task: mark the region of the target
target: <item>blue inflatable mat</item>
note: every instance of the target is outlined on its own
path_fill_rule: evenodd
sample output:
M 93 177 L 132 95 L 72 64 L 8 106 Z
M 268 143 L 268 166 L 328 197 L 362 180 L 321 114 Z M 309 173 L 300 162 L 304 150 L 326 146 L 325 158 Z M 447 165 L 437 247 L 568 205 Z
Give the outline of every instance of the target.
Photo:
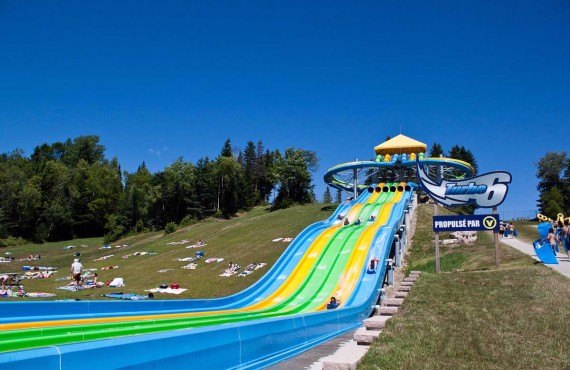
M 547 264 L 558 264 L 556 257 L 548 241 L 543 239 L 537 239 L 533 244 L 534 249 L 538 257 L 542 263 Z
M 129 294 L 117 293 L 111 293 L 103 295 L 105 297 L 118 299 L 131 300 L 144 300 L 150 298 L 146 295 L 138 295 L 133 293 Z

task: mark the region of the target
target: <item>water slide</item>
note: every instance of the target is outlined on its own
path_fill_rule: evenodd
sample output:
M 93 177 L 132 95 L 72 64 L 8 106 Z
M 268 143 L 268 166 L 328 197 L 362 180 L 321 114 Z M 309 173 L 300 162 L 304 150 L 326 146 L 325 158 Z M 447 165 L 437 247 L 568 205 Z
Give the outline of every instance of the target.
M 363 318 L 368 317 L 372 305 L 376 303 L 386 267 L 382 264 L 375 275 L 366 274 L 366 267 L 370 258 L 377 257 L 382 261 L 388 256 L 412 191 L 403 184 L 389 184 L 378 191 L 365 192 L 348 204 L 341 205 L 328 220 L 310 226 L 299 235 L 271 270 L 253 286 L 235 295 L 221 299 L 142 302 L 37 302 L 25 304 L 3 304 L 0 308 L 1 317 L 0 350 L 9 352 L 0 353 L 0 368 L 18 368 L 41 364 L 43 368 L 76 368 L 89 357 L 89 365 L 101 368 L 140 366 L 161 368 L 179 366 L 191 360 L 194 367 L 223 368 L 256 368 L 273 363 L 358 326 Z M 341 299 L 341 308 L 334 310 L 323 310 L 331 294 Z M 349 219 L 347 227 L 339 220 L 339 215 Z M 358 225 L 353 222 L 359 218 L 364 221 Z M 160 351 L 147 351 L 158 347 Z

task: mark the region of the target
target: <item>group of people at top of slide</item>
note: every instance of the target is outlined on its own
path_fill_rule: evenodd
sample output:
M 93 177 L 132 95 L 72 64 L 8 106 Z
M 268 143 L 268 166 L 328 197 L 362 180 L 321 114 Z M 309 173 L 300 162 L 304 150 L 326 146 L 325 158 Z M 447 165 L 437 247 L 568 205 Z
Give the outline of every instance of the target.
M 561 245 L 569 258 L 570 258 L 570 224 L 567 219 L 564 223 L 561 221 L 557 221 L 553 222 L 548 234 L 547 238 L 552 249 L 555 254 L 559 251 L 559 245 Z

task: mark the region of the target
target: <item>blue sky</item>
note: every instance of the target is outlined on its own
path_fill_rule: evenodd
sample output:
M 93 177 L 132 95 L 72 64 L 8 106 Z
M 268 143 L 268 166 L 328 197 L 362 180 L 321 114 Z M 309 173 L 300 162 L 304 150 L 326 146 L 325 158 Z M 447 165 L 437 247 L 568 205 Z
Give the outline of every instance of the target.
M 535 164 L 545 152 L 570 149 L 570 4 L 565 1 L 528 2 L 458 1 L 415 2 L 405 1 L 336 2 L 332 1 L 163 2 L 129 1 L 36 2 L 2 1 L 0 11 L 0 153 L 21 147 L 29 154 L 35 145 L 85 134 L 99 134 L 109 157 L 117 156 L 125 170 L 134 170 L 144 160 L 152 170 L 160 170 L 181 155 L 192 162 L 202 156 L 216 156 L 227 136 L 240 148 L 249 140 L 263 140 L 268 148 L 300 147 L 317 151 L 321 163 L 315 178 L 319 198 L 324 190 L 322 177 L 327 168 L 341 162 L 372 157 L 374 147 L 388 135 L 402 133 L 427 143 L 439 142 L 447 149 L 456 143 L 471 149 L 478 159 L 480 171 L 507 170 L 513 173 L 513 184 L 503 209 L 510 212 L 535 209 L 536 191 Z

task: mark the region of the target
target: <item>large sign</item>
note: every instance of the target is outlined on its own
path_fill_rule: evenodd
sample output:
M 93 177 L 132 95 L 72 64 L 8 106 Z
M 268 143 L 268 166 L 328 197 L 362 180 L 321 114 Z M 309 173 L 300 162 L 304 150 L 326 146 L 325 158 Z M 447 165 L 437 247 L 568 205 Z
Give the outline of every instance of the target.
M 491 208 L 500 205 L 504 200 L 508 191 L 508 185 L 511 181 L 512 177 L 510 173 L 504 171 L 500 171 L 488 173 L 474 177 L 461 180 L 442 180 L 438 183 L 432 180 L 418 162 L 417 167 L 417 174 L 420 185 L 425 192 L 433 199 L 439 203 L 446 206 L 459 206 L 469 204 L 474 204 L 478 207 L 485 208 Z
M 491 231 L 498 232 L 500 227 L 499 214 L 486 214 L 484 215 L 465 215 L 443 216 L 433 216 L 433 228 L 434 232 L 470 231 Z

